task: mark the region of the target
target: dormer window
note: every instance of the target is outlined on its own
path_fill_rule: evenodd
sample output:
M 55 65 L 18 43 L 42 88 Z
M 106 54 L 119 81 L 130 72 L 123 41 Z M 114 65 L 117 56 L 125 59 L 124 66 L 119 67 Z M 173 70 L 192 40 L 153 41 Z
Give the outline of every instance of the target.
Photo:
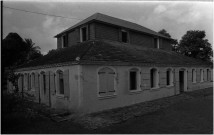
M 62 48 L 67 47 L 68 47 L 67 43 L 66 39 L 67 41 L 66 36 L 67 35 L 63 35 L 62 38 Z
M 121 36 L 122 42 L 127 43 L 128 43 L 128 32 L 124 30 L 121 31 Z
M 80 29 L 80 42 L 83 42 L 87 40 L 87 27 L 85 26 L 81 28 Z
M 154 48 L 160 49 L 159 48 L 159 39 L 158 38 L 154 38 Z

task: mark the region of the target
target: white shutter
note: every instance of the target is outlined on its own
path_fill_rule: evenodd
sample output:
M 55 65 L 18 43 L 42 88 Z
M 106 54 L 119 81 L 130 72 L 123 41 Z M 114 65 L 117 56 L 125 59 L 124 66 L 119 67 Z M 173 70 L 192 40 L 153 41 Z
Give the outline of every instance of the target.
M 107 76 L 107 88 L 108 92 L 115 92 L 114 85 L 114 74 L 110 73 L 108 73 Z
M 99 72 L 99 93 L 100 95 L 106 93 L 107 91 L 107 74 L 104 72 Z

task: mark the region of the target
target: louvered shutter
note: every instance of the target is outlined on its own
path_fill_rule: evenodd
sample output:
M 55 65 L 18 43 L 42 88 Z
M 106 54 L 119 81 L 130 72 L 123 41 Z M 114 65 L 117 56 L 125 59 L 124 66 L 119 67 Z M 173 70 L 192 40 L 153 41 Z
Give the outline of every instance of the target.
M 35 86 L 36 100 L 38 103 L 39 101 L 39 80 L 38 73 L 35 73 L 35 85 L 33 86 Z
M 99 72 L 99 94 L 102 94 L 107 92 L 107 76 L 105 72 Z
M 20 93 L 21 89 L 21 76 L 19 76 L 18 81 L 18 90 Z
M 110 92 L 115 92 L 114 85 L 114 72 L 111 72 L 106 75 L 107 77 L 107 91 Z
M 166 86 L 166 80 L 167 82 L 166 78 L 167 76 L 165 70 L 164 72 L 160 72 L 159 75 L 160 75 L 159 79 L 160 77 L 159 83 L 160 85 L 158 86 L 162 87 Z M 170 70 L 169 72 L 169 77 L 168 75 L 170 81 Z
M 68 69 L 63 72 L 64 88 L 64 96 L 69 99 L 70 95 L 69 81 L 69 70 Z
M 46 72 L 46 77 L 45 75 L 46 79 L 45 77 L 46 81 L 45 79 L 46 85 L 46 91 L 45 95 L 46 99 L 44 100 L 49 100 L 49 86 L 50 88 L 49 83 L 49 72 Z
M 55 95 L 55 86 L 54 77 L 54 73 L 52 72 L 50 72 L 50 91 L 51 95 Z
M 201 79 L 200 74 L 200 69 L 196 69 L 197 73 L 196 71 L 196 81 L 199 82 L 200 82 Z

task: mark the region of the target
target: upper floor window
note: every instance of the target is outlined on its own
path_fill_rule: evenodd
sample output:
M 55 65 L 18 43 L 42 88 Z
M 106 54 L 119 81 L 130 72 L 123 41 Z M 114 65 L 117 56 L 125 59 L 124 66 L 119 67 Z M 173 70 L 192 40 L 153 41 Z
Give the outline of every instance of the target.
M 200 80 L 202 83 L 204 79 L 203 70 L 204 69 L 200 69 Z
M 173 74 L 172 69 L 168 69 L 166 73 L 166 78 L 167 76 L 166 80 L 167 86 L 173 85 Z
M 64 47 L 68 47 L 67 42 L 67 40 L 66 35 L 63 35 L 62 38 L 62 45 L 63 49 Z
M 192 82 L 195 83 L 196 83 L 196 70 L 194 69 L 192 69 Z
M 124 30 L 121 31 L 121 36 L 122 42 L 127 43 L 128 43 L 128 32 Z
M 159 49 L 159 39 L 158 38 L 154 38 L 154 47 Z
M 133 90 L 138 90 L 140 86 L 140 73 L 139 69 L 135 68 L 132 68 L 129 72 L 129 89 L 135 91 Z
M 114 95 L 115 93 L 115 72 L 110 68 L 106 67 L 101 69 L 98 71 L 99 80 L 98 78 L 99 82 L 98 84 L 99 86 L 99 95 L 102 96 Z
M 87 27 L 86 26 L 81 28 L 80 29 L 80 42 L 82 42 L 86 41 L 88 37 L 87 36 Z

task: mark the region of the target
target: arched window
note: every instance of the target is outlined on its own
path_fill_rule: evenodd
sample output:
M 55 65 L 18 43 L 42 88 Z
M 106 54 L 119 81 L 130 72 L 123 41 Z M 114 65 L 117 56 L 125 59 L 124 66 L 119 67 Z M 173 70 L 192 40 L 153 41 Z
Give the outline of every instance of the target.
M 202 83 L 204 79 L 203 70 L 204 69 L 200 69 L 200 80 Z
M 210 77 L 210 72 L 208 68 L 207 71 L 207 81 L 211 80 L 210 79 L 210 78 L 209 75 Z
M 45 72 L 41 72 L 41 77 L 40 75 L 42 82 L 42 84 L 41 85 L 45 95 L 46 93 L 46 77 Z
M 129 90 L 134 91 L 135 90 L 139 90 L 140 88 L 140 73 L 139 69 L 135 68 L 133 68 L 129 70 Z
M 59 70 L 57 72 L 57 87 L 58 85 L 57 93 L 63 95 L 64 95 L 64 84 L 63 71 Z
M 99 94 L 100 96 L 113 95 L 115 94 L 115 72 L 110 68 L 106 67 L 101 69 L 98 71 L 99 80 L 98 78 L 99 84 L 98 82 L 99 88 Z
M 196 70 L 194 69 L 192 69 L 192 82 L 195 83 L 196 83 Z
M 31 76 L 31 89 L 34 89 L 35 87 L 35 73 L 32 73 Z
M 167 86 L 172 86 L 173 84 L 173 76 L 172 69 L 167 69 L 166 74 L 166 82 Z
M 157 88 L 159 84 L 159 75 L 157 69 L 154 68 L 150 70 L 150 80 L 151 88 Z
M 31 88 L 31 76 L 32 75 L 28 74 L 28 90 L 31 90 L 32 86 Z

